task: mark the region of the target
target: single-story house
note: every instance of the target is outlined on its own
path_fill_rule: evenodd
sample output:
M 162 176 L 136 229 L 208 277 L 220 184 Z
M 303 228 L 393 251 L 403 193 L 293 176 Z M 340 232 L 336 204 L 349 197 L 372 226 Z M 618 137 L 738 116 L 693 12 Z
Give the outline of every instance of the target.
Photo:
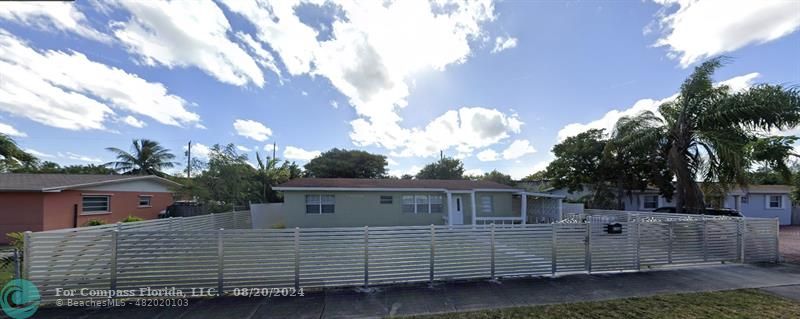
M 156 176 L 65 174 L 0 174 L 0 238 L 0 243 L 8 242 L 5 234 L 10 232 L 50 230 L 80 226 L 93 219 L 101 220 L 107 223 L 115 223 L 129 216 L 135 216 L 145 219 L 154 219 L 173 202 L 173 192 L 169 189 L 179 184 Z
M 556 219 L 560 214 L 561 197 L 547 194 L 531 193 L 509 186 L 489 181 L 453 180 L 310 178 L 302 178 L 289 181 L 272 188 L 283 193 L 284 203 L 267 205 L 264 214 L 270 216 L 259 227 L 269 228 L 278 225 L 286 227 L 342 227 L 375 226 L 439 225 L 522 223 L 530 222 L 536 213 L 551 213 Z
M 800 214 L 793 212 L 793 206 L 790 196 L 792 186 L 786 185 L 749 185 L 745 187 L 736 187 L 728 191 L 724 196 L 720 196 L 707 201 L 708 206 L 733 209 L 740 211 L 745 217 L 772 218 L 779 218 L 781 225 L 800 224 Z M 676 202 L 659 195 L 658 188 L 650 187 L 644 190 L 636 190 L 626 193 L 623 199 L 624 209 L 632 211 L 651 211 L 660 207 L 674 207 Z M 589 184 L 582 185 L 584 189 L 570 193 L 566 188 L 553 188 L 549 179 L 540 181 L 522 182 L 517 185 L 531 191 L 537 191 L 557 195 L 565 196 L 566 200 L 580 201 L 592 196 L 594 189 L 593 185 Z
M 800 222 L 795 215 L 793 221 L 793 207 L 790 195 L 792 186 L 786 185 L 749 185 L 745 187 L 736 187 L 728 191 L 725 195 L 708 199 L 706 204 L 711 207 L 727 208 L 738 210 L 746 217 L 769 218 L 779 218 L 781 226 Z M 650 211 L 659 207 L 675 207 L 675 200 L 669 200 L 663 196 L 659 195 L 657 189 L 647 189 L 643 191 L 633 191 L 629 196 L 625 196 L 624 204 L 627 210 L 633 210 Z

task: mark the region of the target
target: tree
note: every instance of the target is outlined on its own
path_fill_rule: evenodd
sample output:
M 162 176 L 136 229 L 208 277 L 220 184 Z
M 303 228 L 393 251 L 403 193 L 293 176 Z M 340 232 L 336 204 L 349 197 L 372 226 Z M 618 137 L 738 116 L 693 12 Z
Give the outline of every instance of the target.
M 105 148 L 116 154 L 116 161 L 110 162 L 105 164 L 106 167 L 113 167 L 113 169 L 123 174 L 140 175 L 153 175 L 164 176 L 163 169 L 167 168 L 171 168 L 176 164 L 171 161 L 176 157 L 169 150 L 163 147 L 156 141 L 144 139 L 133 140 L 130 153 L 114 147 Z
M 544 170 L 540 170 L 529 175 L 521 179 L 520 181 L 525 182 L 541 181 L 544 180 L 548 179 L 547 173 L 546 169 Z
M 36 157 L 20 149 L 16 142 L 9 136 L 4 134 L 0 134 L 0 172 L 4 172 L 19 168 L 33 167 L 37 164 L 38 160 Z
M 427 165 L 415 175 L 416 179 L 463 179 L 464 169 L 462 160 L 453 158 L 443 157 L 438 161 Z
M 261 190 L 259 194 L 261 202 L 280 202 L 282 199 L 277 192 L 272 190 L 273 186 L 280 184 L 292 179 L 300 177 L 301 172 L 297 164 L 293 162 L 284 161 L 282 165 L 278 165 L 279 160 L 268 157 L 263 160 L 257 152 L 256 154 L 257 164 L 255 177 L 261 186 Z
M 586 184 L 593 185 L 603 183 L 608 179 L 607 177 L 610 172 L 602 167 L 603 154 L 607 143 L 603 129 L 592 129 L 567 138 L 553 147 L 552 151 L 555 156 L 554 160 L 547 166 L 546 175 L 552 177 L 552 186 L 556 188 L 567 188 L 568 192 L 583 191 Z
M 368 153 L 369 152 L 334 148 L 319 155 L 304 166 L 306 176 L 320 178 L 382 178 L 386 176 L 387 168 L 386 156 Z
M 471 180 L 481 180 L 490 181 L 506 185 L 513 186 L 515 185 L 515 183 L 510 175 L 504 174 L 496 170 L 492 170 L 491 172 L 488 172 L 481 175 L 470 176 L 466 177 Z
M 705 200 L 696 180 L 700 179 L 708 184 L 722 185 L 737 184 L 743 185 L 747 184 L 747 169 L 759 156 L 753 152 L 753 143 L 758 143 L 766 132 L 791 128 L 800 124 L 800 91 L 796 88 L 785 88 L 779 85 L 760 84 L 738 92 L 732 92 L 727 85 L 713 85 L 712 75 L 723 64 L 724 58 L 715 58 L 700 64 L 683 84 L 676 98 L 661 105 L 658 110 L 660 117 L 649 111 L 629 119 L 636 128 L 619 140 L 631 151 L 643 150 L 656 145 L 665 152 L 670 171 L 675 175 L 676 205 L 681 212 L 684 208 L 699 209 L 705 207 Z
M 256 169 L 249 164 L 246 155 L 237 153 L 234 143 L 223 146 L 216 144 L 210 148 L 206 169 L 194 177 L 192 182 L 185 186 L 190 188 L 192 195 L 197 197 L 208 206 L 210 211 L 214 212 L 230 210 L 232 205 L 243 205 L 252 200 L 257 200 L 260 190 L 256 177 Z
M 90 174 L 111 175 L 116 173 L 114 170 L 102 165 L 96 165 L 92 164 L 84 165 L 70 165 L 62 167 L 57 163 L 49 161 L 44 161 L 37 165 L 14 169 L 13 172 L 18 173 L 35 173 L 42 174 L 46 173 L 53 174 Z

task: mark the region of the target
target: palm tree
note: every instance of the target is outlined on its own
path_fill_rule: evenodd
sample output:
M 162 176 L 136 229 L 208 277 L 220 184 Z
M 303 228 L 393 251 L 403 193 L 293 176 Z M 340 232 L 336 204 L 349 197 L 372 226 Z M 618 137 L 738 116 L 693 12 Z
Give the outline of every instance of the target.
M 711 78 L 715 70 L 722 66 L 725 58 L 715 58 L 700 64 L 683 84 L 676 98 L 659 106 L 658 114 L 647 112 L 620 120 L 627 129 L 626 135 L 620 138 L 621 144 L 634 151 L 648 151 L 655 147 L 663 151 L 671 172 L 675 175 L 676 205 L 680 211 L 686 208 L 704 208 L 706 203 L 696 179 L 716 185 L 747 184 L 746 172 L 752 163 L 765 160 L 755 150 L 763 149 L 764 140 L 777 138 L 768 135 L 770 131 L 792 128 L 800 124 L 800 91 L 796 88 L 785 88 L 779 85 L 761 84 L 739 92 L 732 92 L 727 85 L 714 85 Z M 783 154 L 773 154 L 772 158 L 788 159 L 790 148 L 773 147 L 772 150 L 784 150 Z
M 31 167 L 36 166 L 38 159 L 34 156 L 20 149 L 16 142 L 11 137 L 4 134 L 0 134 L 0 171 L 4 171 L 13 168 L 17 168 L 21 166 L 26 167 Z
M 141 175 L 155 175 L 162 176 L 166 174 L 161 171 L 166 168 L 171 168 L 176 164 L 171 161 L 176 157 L 169 150 L 163 147 L 156 141 L 145 139 L 133 140 L 132 144 L 131 153 L 113 147 L 105 148 L 116 154 L 116 160 L 105 164 L 105 166 L 111 167 L 117 171 L 124 174 Z

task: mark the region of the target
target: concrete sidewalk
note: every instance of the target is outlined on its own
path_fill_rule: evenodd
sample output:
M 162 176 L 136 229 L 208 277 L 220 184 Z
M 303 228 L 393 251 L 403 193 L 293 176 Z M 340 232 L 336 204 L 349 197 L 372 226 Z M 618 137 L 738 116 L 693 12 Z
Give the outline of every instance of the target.
M 647 296 L 662 294 L 773 287 L 774 293 L 798 293 L 800 282 L 800 266 L 788 264 L 748 265 L 731 264 L 664 270 L 659 270 L 630 273 L 575 275 L 552 278 L 538 278 L 507 280 L 497 283 L 483 281 L 475 282 L 440 284 L 430 289 L 426 285 L 395 287 L 384 287 L 372 293 L 362 293 L 349 289 L 331 290 L 315 293 L 308 293 L 303 297 L 259 298 L 229 297 L 197 300 L 193 299 L 187 307 L 138 308 L 134 306 L 101 309 L 57 307 L 40 309 L 35 318 L 282 318 L 352 318 L 398 316 L 546 304 L 602 300 Z

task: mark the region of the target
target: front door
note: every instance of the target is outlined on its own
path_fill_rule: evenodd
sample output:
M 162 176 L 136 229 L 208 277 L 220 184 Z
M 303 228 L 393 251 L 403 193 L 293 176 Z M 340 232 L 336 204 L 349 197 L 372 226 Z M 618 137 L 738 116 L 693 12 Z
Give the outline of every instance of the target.
M 462 196 L 458 195 L 454 195 L 452 198 L 452 203 L 450 203 L 451 207 L 452 207 L 451 211 L 450 222 L 451 225 L 460 225 L 464 224 L 464 216 L 463 211 L 464 209 L 463 204 L 463 200 Z

